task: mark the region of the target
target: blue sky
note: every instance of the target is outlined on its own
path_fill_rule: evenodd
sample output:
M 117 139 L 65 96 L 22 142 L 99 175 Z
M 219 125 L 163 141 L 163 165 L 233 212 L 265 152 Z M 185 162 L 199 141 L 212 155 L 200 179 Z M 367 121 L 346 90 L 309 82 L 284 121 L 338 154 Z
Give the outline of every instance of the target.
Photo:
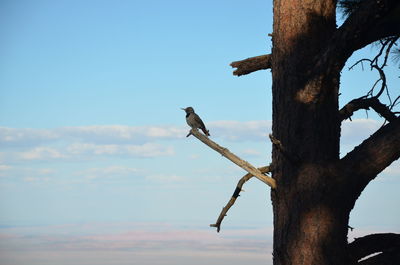
M 240 78 L 233 76 L 229 62 L 270 52 L 271 47 L 272 15 L 271 1 L 254 1 L 245 4 L 241 1 L 89 1 L 12 1 L 2 0 L 0 4 L 0 230 L 0 262 L 6 264 L 72 264 L 181 264 L 195 260 L 201 264 L 212 261 L 218 265 L 242 263 L 250 260 L 255 264 L 264 264 L 271 261 L 272 217 L 268 188 L 255 179 L 246 184 L 245 192 L 230 211 L 219 234 L 209 227 L 231 195 L 238 180 L 244 172 L 193 138 L 185 138 L 188 130 L 181 107 L 193 106 L 209 127 L 213 139 L 256 166 L 269 164 L 271 147 L 267 137 L 271 124 L 270 71 L 257 72 Z M 369 186 L 362 195 L 351 216 L 350 224 L 356 228 L 349 238 L 370 232 L 399 231 L 400 215 L 398 210 L 400 165 L 397 161 Z M 361 112 L 343 126 L 342 155 L 381 126 L 381 121 L 372 113 Z M 343 70 L 341 105 L 367 92 L 375 80 L 377 74 L 358 68 L 350 72 Z M 390 67 L 387 72 L 390 89 L 398 85 L 398 67 Z M 349 66 L 359 58 L 373 54 L 374 49 L 369 47 L 358 52 L 349 61 Z

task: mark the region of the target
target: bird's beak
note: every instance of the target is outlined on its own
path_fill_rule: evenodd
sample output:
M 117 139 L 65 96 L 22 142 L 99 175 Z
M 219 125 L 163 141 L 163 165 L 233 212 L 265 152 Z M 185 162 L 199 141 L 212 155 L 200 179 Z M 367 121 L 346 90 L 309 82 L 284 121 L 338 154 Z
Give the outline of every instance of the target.
M 180 108 L 185 111 L 187 110 L 185 108 Z

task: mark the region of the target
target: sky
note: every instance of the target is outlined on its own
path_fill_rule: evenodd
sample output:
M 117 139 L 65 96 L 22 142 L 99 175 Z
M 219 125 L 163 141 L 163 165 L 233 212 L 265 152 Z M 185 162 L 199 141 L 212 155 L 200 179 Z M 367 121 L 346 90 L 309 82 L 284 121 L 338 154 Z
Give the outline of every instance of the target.
M 70 265 L 135 264 L 171 265 L 212 263 L 216 265 L 235 264 L 272 264 L 272 212 L 268 187 L 254 178 L 244 185 L 245 191 L 223 221 L 220 233 L 209 227 L 229 199 L 243 171 L 192 137 L 186 138 L 188 130 L 181 107 L 193 106 L 203 119 L 210 131 L 212 139 L 254 165 L 262 166 L 270 163 L 271 145 L 267 137 L 271 129 L 271 75 L 269 71 L 261 71 L 239 78 L 232 75 L 231 62 L 271 52 L 272 15 L 271 1 L 206 1 L 152 0 L 145 1 L 77 0 L 0 0 L 0 147 L 0 263 L 5 265 L 46 264 Z M 373 232 L 400 232 L 399 187 L 400 162 L 395 162 L 366 188 L 351 214 L 350 225 L 356 228 L 349 236 L 349 240 Z M 360 58 L 373 55 L 377 49 L 368 47 L 354 54 L 342 72 L 340 105 L 365 94 L 377 79 L 377 73 L 358 67 L 348 72 L 348 67 Z M 384 123 L 376 114 L 360 112 L 343 124 L 341 148 L 343 156 Z M 391 61 L 387 71 L 389 88 L 395 90 L 398 85 L 398 65 Z

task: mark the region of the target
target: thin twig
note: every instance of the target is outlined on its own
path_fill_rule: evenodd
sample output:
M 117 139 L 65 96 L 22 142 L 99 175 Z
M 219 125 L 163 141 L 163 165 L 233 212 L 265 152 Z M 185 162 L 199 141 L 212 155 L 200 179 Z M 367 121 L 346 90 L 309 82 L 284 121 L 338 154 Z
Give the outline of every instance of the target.
M 399 38 L 400 37 L 395 37 L 389 40 L 390 42 L 387 49 L 386 48 L 386 53 L 384 59 L 384 61 L 381 66 L 382 69 L 385 65 L 386 66 L 387 61 L 390 53 L 390 51 L 393 46 Z
M 382 82 L 381 88 L 377 95 L 374 97 L 379 98 L 384 91 L 386 88 L 387 90 L 386 81 L 386 76 L 382 68 L 376 65 L 372 65 L 370 66 L 374 68 L 379 72 L 380 78 L 378 81 L 381 80 Z
M 390 110 L 392 110 L 396 105 L 400 103 L 399 99 L 400 99 L 400 94 L 393 102 L 391 106 L 390 105 Z M 399 102 L 397 102 L 398 100 Z
M 232 196 L 226 205 L 222 210 L 215 224 L 210 224 L 210 227 L 215 227 L 217 228 L 217 232 L 219 232 L 221 227 L 221 224 L 225 216 L 227 216 L 227 213 L 229 210 L 234 204 L 236 200 L 240 195 L 240 193 L 242 190 L 243 185 L 250 179 L 254 176 L 253 175 L 249 173 L 245 175 L 239 180 L 239 181 Z M 264 167 L 257 168 L 262 174 L 270 172 L 270 167 L 268 166 Z
M 371 64 L 375 63 L 376 65 L 378 64 L 378 60 L 381 55 L 382 55 L 383 51 L 384 50 L 386 46 L 390 41 L 388 38 L 387 40 L 383 41 L 381 40 L 380 42 L 382 46 L 381 47 L 380 51 L 378 53 L 371 62 Z

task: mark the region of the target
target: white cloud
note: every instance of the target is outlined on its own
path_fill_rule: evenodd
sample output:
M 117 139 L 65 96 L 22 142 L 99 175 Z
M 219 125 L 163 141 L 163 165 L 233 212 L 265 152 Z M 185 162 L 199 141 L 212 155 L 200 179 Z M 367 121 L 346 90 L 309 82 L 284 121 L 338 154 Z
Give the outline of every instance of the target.
M 189 154 L 189 159 L 194 160 L 199 159 L 201 156 L 198 154 L 191 154 L 190 156 Z
M 72 155 L 99 155 L 120 155 L 138 157 L 146 158 L 162 156 L 170 156 L 175 154 L 173 147 L 169 146 L 159 145 L 161 144 L 148 143 L 141 145 L 117 145 L 115 144 L 103 145 L 87 143 L 75 143 L 67 146 L 67 152 Z
M 0 143 L 6 147 L 13 146 L 30 146 L 34 145 L 41 146 L 60 141 L 108 145 L 129 144 L 133 144 L 137 145 L 162 140 L 175 140 L 184 139 L 189 129 L 186 125 L 178 126 L 135 126 L 113 125 L 95 125 L 91 126 L 65 127 L 51 129 L 12 128 L 0 127 Z M 264 141 L 268 140 L 268 135 L 271 131 L 271 121 L 262 120 L 260 121 L 248 121 L 244 122 L 234 121 L 215 121 L 207 124 L 209 128 L 212 137 L 235 141 Z M 347 120 L 342 123 L 342 135 L 344 141 L 358 140 L 367 137 L 380 127 L 383 123 L 370 119 L 358 119 L 351 121 Z
M 102 154 L 113 154 L 117 153 L 118 149 L 118 145 L 98 145 L 90 143 L 74 143 L 69 145 L 66 149 L 68 153 L 72 155 L 93 154 L 99 155 Z
M 103 125 L 101 126 L 96 125 L 92 126 L 64 127 L 59 128 L 49 129 L 13 128 L 0 127 L 0 144 L 9 147 L 18 147 L 39 146 L 46 145 L 61 141 L 108 145 L 125 144 L 142 144 L 162 140 L 177 140 L 185 138 L 189 129 L 187 126 L 134 126 L 112 125 Z M 212 131 L 212 136 L 229 140 L 237 141 L 246 140 L 258 141 L 260 140 L 264 141 L 271 129 L 271 122 L 267 121 L 250 121 L 246 122 L 230 121 L 218 121 L 209 123 L 210 131 Z
M 133 145 L 127 146 L 125 146 L 127 153 L 130 155 L 142 157 L 151 157 L 166 156 L 170 156 L 175 154 L 173 147 L 169 146 L 164 146 L 157 144 L 150 143 L 139 146 L 135 146 Z
M 107 167 L 99 168 L 90 168 L 82 171 L 76 172 L 76 175 L 81 175 L 85 177 L 83 178 L 90 179 L 114 179 L 117 177 L 129 177 L 138 175 L 141 171 L 135 168 L 116 165 Z
M 52 129 L 11 128 L 0 127 L 0 144 L 7 146 L 27 146 L 49 144 L 59 140 L 103 144 L 140 143 L 145 143 L 150 141 L 166 139 L 179 139 L 184 138 L 187 132 L 182 126 L 133 126 L 111 125 L 105 125 L 103 126 L 90 126 L 68 127 L 64 127 Z
M 0 173 L 2 171 L 6 171 L 12 168 L 11 166 L 5 165 L 0 165 Z
M 30 148 L 24 151 L 9 151 L 1 152 L 0 156 L 5 162 L 26 161 L 53 160 L 74 160 L 91 159 L 95 157 L 108 157 L 115 156 L 141 158 L 151 158 L 165 156 L 171 156 L 175 154 L 175 151 L 173 147 L 154 143 L 149 143 L 138 145 L 108 144 L 102 145 L 103 144 L 83 143 L 72 143 L 66 146 L 59 146 L 55 147 L 41 146 Z M 3 168 L 0 167 L 0 172 L 6 170 L 7 166 L 3 166 Z
M 46 175 L 53 174 L 57 171 L 56 170 L 48 168 L 40 168 L 42 169 L 37 169 L 37 173 L 41 175 Z
M 162 183 L 171 183 L 182 182 L 186 179 L 184 177 L 175 175 L 164 175 L 161 174 L 157 175 L 151 175 L 144 177 L 148 180 L 153 182 Z
M 48 181 L 52 180 L 54 176 L 58 173 L 56 169 L 45 167 L 25 167 L 23 164 L 18 166 L 6 166 L 4 170 L 0 170 L 0 176 L 2 177 L 1 181 L 12 181 L 12 182 L 21 180 L 25 182 L 31 182 Z
M 69 138 L 69 137 L 87 142 L 104 143 L 133 143 L 131 142 L 142 143 L 155 140 L 170 139 L 176 139 L 183 138 L 185 134 L 185 130 L 181 127 L 175 126 L 134 126 L 112 125 L 106 125 L 102 126 L 92 126 L 70 127 L 66 127 L 57 129 L 63 137 Z
M 232 141 L 268 141 L 268 134 L 271 133 L 271 121 L 249 121 L 245 122 L 233 121 L 219 121 L 215 122 L 209 122 L 210 131 L 211 135 L 216 137 L 221 138 Z
M 246 156 L 251 157 L 258 157 L 262 155 L 260 151 L 259 153 L 259 151 L 254 149 L 248 148 L 249 149 L 244 149 L 241 153 Z
M 54 159 L 65 158 L 66 156 L 57 150 L 53 148 L 47 147 L 37 147 L 27 151 L 19 153 L 20 158 L 24 160 L 43 160 Z
M 25 129 L 0 127 L 0 144 L 4 146 L 0 156 L 2 163 L 8 163 L 14 160 L 38 160 L 61 159 L 78 159 L 102 156 L 118 156 L 146 158 L 175 155 L 173 145 L 163 145 L 157 142 L 185 139 L 188 130 L 187 126 L 148 126 L 98 125 L 92 126 L 66 127 L 51 129 Z M 271 131 L 271 121 L 249 121 L 245 122 L 233 121 L 216 121 L 208 123 L 211 134 L 211 138 L 217 140 L 225 140 L 239 142 L 247 141 L 260 142 L 268 141 L 268 135 Z M 342 126 L 342 142 L 344 152 L 350 150 L 351 146 L 357 145 L 380 127 L 381 123 L 371 119 L 358 119 L 351 121 L 345 121 Z M 261 155 L 256 150 L 245 149 L 242 154 L 254 156 Z
M 23 181 L 28 182 L 46 182 L 50 181 L 50 178 L 48 177 L 34 177 L 31 176 L 23 178 Z
M 19 145 L 27 146 L 34 145 L 53 140 L 61 138 L 59 134 L 56 130 L 42 129 L 20 128 L 14 128 L 0 127 L 0 144 L 5 146 L 14 145 L 21 146 Z
M 0 176 L 5 176 L 7 172 L 11 170 L 12 168 L 11 166 L 3 164 L 0 164 Z

